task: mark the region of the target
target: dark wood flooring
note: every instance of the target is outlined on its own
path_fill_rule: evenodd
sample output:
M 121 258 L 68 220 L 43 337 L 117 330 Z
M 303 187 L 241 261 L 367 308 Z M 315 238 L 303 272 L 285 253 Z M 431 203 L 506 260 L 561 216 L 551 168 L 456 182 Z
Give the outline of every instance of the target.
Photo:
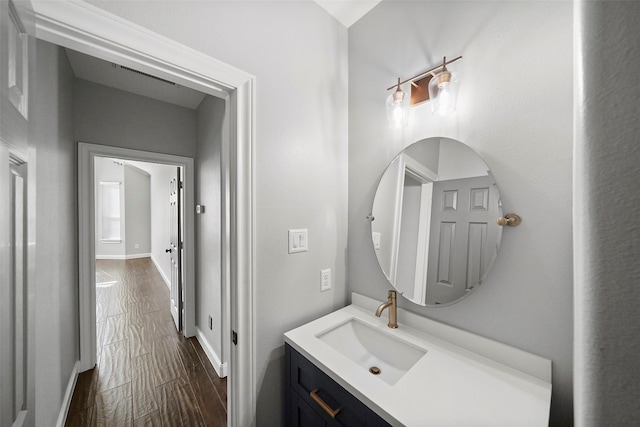
M 169 310 L 169 291 L 150 258 L 123 261 L 103 260 L 96 261 L 97 281 L 97 367 L 79 375 L 65 426 L 227 426 L 226 402 L 226 377 L 220 380 L 196 338 L 185 338 L 176 331 Z

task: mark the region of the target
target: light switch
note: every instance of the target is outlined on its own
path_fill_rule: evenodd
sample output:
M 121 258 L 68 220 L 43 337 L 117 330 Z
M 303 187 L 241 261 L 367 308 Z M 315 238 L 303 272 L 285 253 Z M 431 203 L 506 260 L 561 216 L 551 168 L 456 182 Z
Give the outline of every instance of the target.
M 321 270 L 321 291 L 323 292 L 331 289 L 331 269 L 325 269 Z
M 289 253 L 292 253 L 308 251 L 308 233 L 307 229 L 292 229 L 288 231 L 289 235 Z

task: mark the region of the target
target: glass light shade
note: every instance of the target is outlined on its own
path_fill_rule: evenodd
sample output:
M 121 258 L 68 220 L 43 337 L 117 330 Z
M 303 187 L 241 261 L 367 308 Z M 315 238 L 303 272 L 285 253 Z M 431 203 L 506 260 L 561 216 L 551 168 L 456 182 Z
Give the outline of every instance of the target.
M 457 100 L 459 85 L 459 79 L 456 73 L 452 73 L 445 68 L 431 79 L 429 83 L 429 95 L 433 114 L 444 116 L 453 113 L 456 109 Z
M 387 116 L 390 128 L 399 128 L 407 126 L 410 105 L 409 104 L 409 96 L 399 88 L 387 97 L 386 104 Z

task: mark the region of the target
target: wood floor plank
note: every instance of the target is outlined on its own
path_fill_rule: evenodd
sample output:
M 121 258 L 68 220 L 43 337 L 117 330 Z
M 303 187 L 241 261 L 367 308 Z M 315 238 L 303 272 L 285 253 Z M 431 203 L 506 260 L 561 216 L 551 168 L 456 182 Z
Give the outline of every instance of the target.
M 132 393 L 134 397 L 133 402 L 133 413 L 134 419 L 136 419 L 153 412 L 157 411 L 159 408 L 156 402 L 155 391 L 157 384 L 157 378 L 151 371 L 149 364 L 143 364 L 132 368 Z
M 99 392 L 96 396 L 93 414 L 95 421 L 95 425 L 100 426 L 131 426 L 133 422 L 132 390 L 131 383 L 127 383 L 103 392 Z
M 133 427 L 157 427 L 162 426 L 162 422 L 159 410 L 154 412 L 150 413 L 143 416 L 134 420 Z
M 227 408 L 227 381 L 226 377 L 221 379 L 211 364 L 206 354 L 202 348 L 199 342 L 195 339 L 189 339 L 189 341 L 192 345 L 198 355 L 201 362 L 209 378 L 216 389 L 220 397 L 224 407 Z
M 65 427 L 83 427 L 94 426 L 95 424 L 93 417 L 95 407 L 91 406 L 90 407 L 69 414 L 65 423 Z
M 153 334 L 152 327 L 147 326 L 143 320 L 137 317 L 131 317 L 129 321 L 129 323 L 130 356 L 133 358 L 149 353 L 152 349 L 153 342 L 158 339 L 156 335 Z
M 226 379 L 220 379 L 195 338 L 185 339 L 176 329 L 170 313 L 169 289 L 149 258 L 132 260 L 100 260 L 96 262 L 97 280 L 103 285 L 96 290 L 97 325 L 98 363 L 95 369 L 79 375 L 66 422 L 66 426 L 190 426 L 226 426 Z
M 129 340 L 126 340 L 104 345 L 99 365 L 94 369 L 98 369 L 98 392 L 108 390 L 130 382 L 131 380 L 131 364 L 129 352 Z
M 201 415 L 199 407 L 189 382 L 184 376 L 157 387 L 157 398 L 160 408 L 160 414 L 164 426 L 191 426 L 196 427 L 205 425 Z
M 95 401 L 95 397 L 98 379 L 98 373 L 96 369 L 92 369 L 81 373 L 78 376 L 71 403 L 69 409 L 69 413 L 73 414 L 77 412 L 81 412 L 94 405 Z
M 152 357 L 156 366 L 162 367 L 159 373 L 161 383 L 165 383 L 176 379 L 185 375 L 185 371 L 180 359 L 172 337 L 165 337 L 154 342 L 153 345 Z
M 129 326 L 126 312 L 121 314 L 107 317 L 104 327 L 103 336 L 103 343 L 104 345 L 129 339 Z

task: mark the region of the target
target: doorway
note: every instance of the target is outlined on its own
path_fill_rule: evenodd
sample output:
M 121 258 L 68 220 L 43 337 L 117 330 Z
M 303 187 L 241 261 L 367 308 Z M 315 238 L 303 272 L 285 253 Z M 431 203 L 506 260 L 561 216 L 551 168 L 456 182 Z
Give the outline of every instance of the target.
M 35 12 L 38 38 L 103 59 L 107 59 L 152 74 L 171 79 L 194 89 L 225 99 L 229 108 L 229 135 L 222 145 L 224 219 L 223 224 L 223 245 L 228 255 L 223 263 L 224 276 L 229 278 L 231 316 L 229 329 L 234 331 L 236 339 L 230 349 L 229 390 L 229 426 L 254 425 L 256 393 L 254 325 L 255 312 L 253 274 L 254 270 L 253 231 L 254 223 L 253 164 L 255 85 L 253 76 L 187 47 L 123 20 L 108 16 L 85 2 L 64 2 L 60 3 L 38 2 Z M 89 228 L 92 216 L 80 207 L 79 218 L 81 267 L 90 264 L 89 252 L 93 252 Z M 80 290 L 81 324 L 94 319 L 82 307 L 88 306 L 87 283 L 92 283 L 96 272 L 80 267 Z M 89 146 L 79 151 L 79 184 L 80 194 L 88 199 L 90 194 L 82 178 L 90 177 L 90 157 L 96 153 Z M 93 351 L 91 337 L 85 329 L 81 333 L 80 370 L 91 369 Z M 114 153 L 101 153 L 110 157 Z
M 194 205 L 195 192 L 194 163 L 191 158 L 148 152 L 123 148 L 84 143 L 79 143 L 79 202 L 81 231 L 80 246 L 80 260 L 79 264 L 81 275 L 90 286 L 80 286 L 81 313 L 87 315 L 81 322 L 81 335 L 87 337 L 90 354 L 87 358 L 88 368 L 83 370 L 91 369 L 96 363 L 96 290 L 95 286 L 96 278 L 95 258 L 97 258 L 96 249 L 101 243 L 96 242 L 97 236 L 104 231 L 95 225 L 103 215 L 96 215 L 96 207 L 98 199 L 96 192 L 104 191 L 96 181 L 96 164 L 98 169 L 104 171 L 100 159 L 117 159 L 121 162 L 126 161 L 148 162 L 164 165 L 171 165 L 182 170 L 183 198 L 186 206 Z M 181 319 L 183 334 L 188 337 L 195 335 L 195 220 L 193 211 L 184 209 L 183 216 L 184 242 L 182 246 L 183 282 L 183 306 Z M 116 240 L 124 252 L 126 245 L 121 244 L 121 235 L 111 238 L 115 243 L 104 243 L 114 247 Z M 116 194 L 119 201 L 125 198 L 124 190 Z M 118 230 L 124 230 L 124 225 L 119 223 Z M 104 181 L 115 185 L 119 181 Z M 124 260 L 126 254 L 116 255 Z M 111 175 L 103 175 L 112 179 L 116 179 Z M 100 233 L 95 232 L 100 229 Z
M 95 157 L 94 162 L 95 213 L 94 221 L 96 234 L 95 244 L 97 297 L 96 302 L 96 318 L 98 323 L 105 320 L 100 297 L 101 282 L 113 286 L 113 280 L 109 279 L 109 273 L 100 269 L 101 260 L 119 260 L 148 259 L 157 272 L 169 291 L 169 302 L 166 307 L 154 307 L 170 311 L 176 331 L 181 333 L 185 323 L 183 305 L 183 255 L 184 213 L 181 201 L 184 189 L 182 168 L 176 165 L 160 164 L 102 157 Z M 124 294 L 124 305 L 131 303 Z M 107 313 L 115 313 L 110 308 Z M 127 293 L 125 288 L 120 294 Z M 153 301 L 155 295 L 149 295 Z

